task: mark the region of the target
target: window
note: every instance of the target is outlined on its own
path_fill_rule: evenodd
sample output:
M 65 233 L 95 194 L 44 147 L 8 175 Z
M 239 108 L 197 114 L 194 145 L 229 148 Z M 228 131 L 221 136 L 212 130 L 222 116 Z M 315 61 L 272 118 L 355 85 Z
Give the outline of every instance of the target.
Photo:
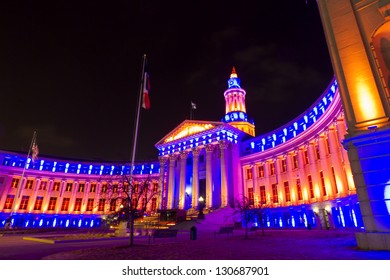
M 319 146 L 317 145 L 315 145 L 315 150 L 317 159 L 318 161 L 321 157 L 320 158 L 320 153 Z
M 156 183 L 153 183 L 153 193 L 157 193 L 158 191 L 158 183 L 154 182 Z
M 5 202 L 4 209 L 11 209 L 14 201 L 14 197 L 16 196 L 13 195 L 7 195 L 6 201 Z
M 105 205 L 105 199 L 99 199 L 98 211 L 104 211 Z
M 82 198 L 76 198 L 75 204 L 74 211 L 80 211 L 81 209 L 82 202 Z
M 96 192 L 96 184 L 94 183 L 90 185 L 90 192 Z
M 47 181 L 41 181 L 39 186 L 39 190 L 46 190 L 47 185 Z
M 53 187 L 53 189 L 51 190 L 55 191 L 59 191 L 60 189 L 60 182 L 54 182 Z
M 265 186 L 260 186 L 260 196 L 261 204 L 266 204 L 266 193 Z
M 270 162 L 269 167 L 270 165 L 270 175 L 275 175 L 275 163 L 274 162 Z
M 293 165 L 294 169 L 297 169 L 298 167 L 298 161 L 297 156 L 295 153 L 293 156 Z
M 43 201 L 43 197 L 41 196 L 37 196 L 34 207 L 34 210 L 41 210 Z
M 113 193 L 117 193 L 118 191 L 118 184 L 114 184 L 113 187 Z
M 12 180 L 11 187 L 14 188 L 18 188 L 19 180 L 18 178 L 13 178 Z
M 102 187 L 101 191 L 102 193 L 106 193 L 107 191 L 107 184 L 103 184 Z
M 336 177 L 334 167 L 331 168 L 332 174 L 332 176 L 335 183 L 336 189 L 336 193 L 339 193 L 339 190 L 338 189 Z
M 288 181 L 285 181 L 284 183 L 284 187 L 286 199 L 286 202 L 290 202 L 291 200 L 289 185 Z
M 250 205 L 254 205 L 254 195 L 253 188 L 248 188 L 248 197 Z
M 263 178 L 264 176 L 264 166 L 263 165 L 259 165 L 258 168 L 259 178 Z
M 25 186 L 25 189 L 32 189 L 33 185 L 33 180 L 27 180 L 27 182 Z
M 282 172 L 286 172 L 287 170 L 287 168 L 286 159 L 284 158 L 281 160 Z
M 56 206 L 57 197 L 50 197 L 48 208 L 48 211 L 54 211 Z
M 94 200 L 93 198 L 89 198 L 87 202 L 86 212 L 87 211 L 92 211 L 93 209 Z
M 62 203 L 61 210 L 62 211 L 68 211 L 69 206 L 70 198 L 64 198 Z
M 110 202 L 110 211 L 115 211 L 116 209 L 116 199 L 112 199 Z
M 252 178 L 252 170 L 253 169 L 249 168 L 247 169 L 246 170 L 247 180 L 253 179 Z
M 157 209 L 157 198 L 155 197 L 153 197 L 152 200 L 151 210 L 154 211 L 158 210 Z
M 313 198 L 315 197 L 314 192 L 314 188 L 312 180 L 312 176 L 310 175 L 308 175 L 308 179 L 309 187 L 310 197 Z
M 65 191 L 70 192 L 72 191 L 72 185 L 74 184 L 70 183 L 68 183 L 67 182 Z
M 30 196 L 22 196 L 22 198 L 19 208 L 19 210 L 26 210 L 28 205 L 29 197 Z
M 134 184 L 133 194 L 137 194 L 139 190 L 139 184 L 140 183 L 136 182 Z
M 272 184 L 272 199 L 273 203 L 278 203 L 278 195 L 277 184 Z
M 84 192 L 85 186 L 85 184 L 84 183 L 80 183 L 78 187 L 78 192 Z
M 324 197 L 325 195 L 326 197 L 327 193 L 325 185 L 325 181 L 323 171 L 320 171 L 320 175 L 321 185 Z
M 303 198 L 302 193 L 302 189 L 300 179 L 298 179 L 296 180 L 297 192 L 298 196 L 298 200 L 302 200 Z
M 306 150 L 304 150 L 304 154 L 305 164 L 309 164 L 309 160 L 308 151 Z

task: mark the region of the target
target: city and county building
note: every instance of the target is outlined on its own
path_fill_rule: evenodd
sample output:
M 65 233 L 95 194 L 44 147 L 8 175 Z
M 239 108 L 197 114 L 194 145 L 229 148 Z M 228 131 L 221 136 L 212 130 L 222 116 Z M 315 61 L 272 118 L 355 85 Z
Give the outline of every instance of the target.
M 245 100 L 246 94 L 233 67 L 226 90 L 223 94 L 225 101 L 225 115 L 218 121 L 185 120 L 165 136 L 155 145 L 159 152 L 159 158 L 153 161 L 135 164 L 132 174 L 133 184 L 140 185 L 147 183 L 156 194 L 144 202 L 146 214 L 167 210 L 176 209 L 194 213 L 201 207 L 210 210 L 232 206 L 238 201 L 246 200 L 254 207 L 263 209 L 262 221 L 257 216 L 252 222 L 259 225 L 261 221 L 266 227 L 288 228 L 301 227 L 325 228 L 362 227 L 363 223 L 347 153 L 342 144 L 346 130 L 346 126 L 337 81 L 333 80 L 312 106 L 299 116 L 283 126 L 267 134 L 255 136 L 254 121 L 247 115 Z M 130 164 L 124 163 L 92 162 L 43 157 L 33 160 L 23 153 L 0 151 L 0 224 L 3 228 L 12 213 L 12 225 L 22 227 L 99 227 L 107 214 L 119 211 L 123 205 L 120 194 L 123 190 L 121 176 L 130 176 Z M 143 203 L 140 199 L 138 207 Z

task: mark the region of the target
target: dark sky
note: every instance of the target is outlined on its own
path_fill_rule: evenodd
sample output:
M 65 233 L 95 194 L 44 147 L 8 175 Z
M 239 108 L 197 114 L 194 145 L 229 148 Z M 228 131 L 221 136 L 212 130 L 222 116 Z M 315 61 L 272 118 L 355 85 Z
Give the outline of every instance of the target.
M 322 93 L 333 77 L 332 69 L 316 1 L 294 0 L 267 1 L 255 0 L 233 1 L 229 0 L 165 1 L 158 0 L 78 1 L 8 1 L 0 3 L 0 150 L 27 151 L 35 129 L 41 154 L 68 158 L 129 161 L 131 157 L 136 101 L 138 95 L 143 53 L 147 54 L 151 85 L 151 110 L 142 110 L 136 160 L 157 159 L 157 151 L 153 145 L 183 121 L 189 118 L 191 100 L 197 104 L 195 119 L 218 121 L 224 116 L 225 102 L 223 96 L 232 67 L 235 66 L 242 86 L 246 91 L 247 114 L 255 120 L 257 135 L 271 131 L 286 123 L 307 109 Z

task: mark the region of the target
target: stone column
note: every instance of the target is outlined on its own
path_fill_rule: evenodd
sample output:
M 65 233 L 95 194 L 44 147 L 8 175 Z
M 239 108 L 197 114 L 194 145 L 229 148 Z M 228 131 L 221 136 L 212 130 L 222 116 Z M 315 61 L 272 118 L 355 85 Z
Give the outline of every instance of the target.
M 223 140 L 219 142 L 220 152 L 221 175 L 221 207 L 226 207 L 228 204 L 228 182 L 227 177 L 226 156 L 226 151 L 229 145 L 229 141 Z
M 169 170 L 168 189 L 168 194 L 167 201 L 168 199 L 167 208 L 169 209 L 173 209 L 174 207 L 173 203 L 174 199 L 174 193 L 175 173 L 175 163 L 178 155 L 172 154 L 169 157 Z
M 192 149 L 193 159 L 193 170 L 192 189 L 192 208 L 198 209 L 199 189 L 199 180 L 198 167 L 199 155 L 201 150 L 198 148 L 194 148 Z
M 167 157 L 159 157 L 160 166 L 159 181 L 160 195 L 158 199 L 159 199 L 157 208 L 162 210 L 167 208 L 167 191 L 164 184 L 165 165 L 167 161 Z
M 206 194 L 205 203 L 206 207 L 211 208 L 213 205 L 213 188 L 212 169 L 212 156 L 214 148 L 214 146 L 210 144 L 209 144 L 207 145 L 206 146 Z
M 344 185 L 344 182 L 347 186 L 347 182 L 343 168 L 343 162 L 344 162 L 342 158 L 340 149 L 341 147 L 339 143 L 338 142 L 336 132 L 334 128 L 330 128 L 328 132 L 328 136 L 330 152 L 331 152 L 331 160 L 332 166 L 334 169 L 335 174 L 339 176 L 339 178 L 345 178 L 345 180 L 342 180 Z M 334 174 L 330 173 L 331 183 L 331 192 L 332 197 L 336 197 L 338 192 L 336 184 L 337 184 L 337 182 L 333 182 L 333 175 Z
M 52 189 L 52 187 L 54 183 L 55 182 L 51 179 L 52 180 L 48 180 L 48 183 L 47 188 L 45 192 L 45 195 L 43 200 L 42 209 L 42 213 L 45 213 L 47 211 L 49 202 L 50 200 Z
M 31 195 L 28 203 L 27 210 L 31 212 L 34 211 L 34 208 L 38 191 L 38 186 L 40 185 L 41 181 L 42 180 L 37 178 L 35 181 L 35 184 L 33 184 L 33 189 L 31 191 Z
M 326 195 L 323 191 L 321 179 L 319 175 L 319 171 L 318 170 L 316 174 L 316 178 L 319 177 L 316 180 L 318 183 L 320 195 L 320 198 L 322 201 L 324 196 L 329 196 L 331 195 L 331 191 L 329 187 L 329 184 L 331 176 L 332 176 L 329 164 L 329 161 L 327 157 L 326 140 L 327 142 L 326 137 L 325 135 L 320 135 L 318 143 L 320 151 L 320 158 L 321 166 L 323 173 L 325 185 L 326 192 Z M 328 143 L 329 145 L 329 140 Z
M 180 178 L 179 197 L 179 209 L 185 209 L 186 193 L 186 160 L 187 162 L 188 151 L 181 151 L 180 154 Z

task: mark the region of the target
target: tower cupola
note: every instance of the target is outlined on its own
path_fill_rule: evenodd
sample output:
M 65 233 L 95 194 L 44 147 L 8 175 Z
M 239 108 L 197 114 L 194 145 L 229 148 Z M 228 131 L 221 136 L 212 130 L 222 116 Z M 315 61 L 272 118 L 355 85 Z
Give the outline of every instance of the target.
M 228 80 L 228 89 L 224 92 L 225 102 L 225 116 L 221 121 L 228 123 L 233 126 L 239 129 L 252 136 L 255 136 L 255 128 L 253 120 L 249 119 L 246 112 L 246 108 L 245 101 L 246 91 L 241 88 L 241 82 L 238 76 L 234 67 L 233 67 L 232 71 Z

